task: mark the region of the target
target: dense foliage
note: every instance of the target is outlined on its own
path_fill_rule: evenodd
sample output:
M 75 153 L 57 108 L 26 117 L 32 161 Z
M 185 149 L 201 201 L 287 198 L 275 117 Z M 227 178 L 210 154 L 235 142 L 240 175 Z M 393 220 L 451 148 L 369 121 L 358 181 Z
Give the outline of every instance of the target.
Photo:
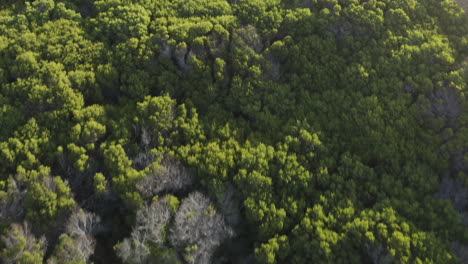
M 292 263 L 468 263 L 468 239 L 468 97 L 468 15 L 451 0 L 46 0 L 24 1 L 0 1 L 0 263 L 8 263 Z

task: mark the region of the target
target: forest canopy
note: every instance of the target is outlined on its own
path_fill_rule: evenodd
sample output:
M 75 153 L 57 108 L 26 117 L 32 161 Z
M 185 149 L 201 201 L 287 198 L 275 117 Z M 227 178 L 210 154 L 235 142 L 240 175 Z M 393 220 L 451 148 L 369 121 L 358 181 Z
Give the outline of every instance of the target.
M 452 0 L 42 0 L 26 1 L 6 0 L 0 2 L 0 264 L 169 263 L 468 263 L 468 110 L 468 13 Z

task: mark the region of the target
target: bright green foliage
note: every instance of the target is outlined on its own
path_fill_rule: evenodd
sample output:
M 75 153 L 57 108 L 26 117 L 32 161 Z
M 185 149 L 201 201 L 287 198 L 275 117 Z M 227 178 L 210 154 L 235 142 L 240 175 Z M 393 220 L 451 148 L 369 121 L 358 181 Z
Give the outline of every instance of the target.
M 253 255 L 258 263 L 466 263 L 468 259 L 459 252 L 467 251 L 468 231 L 466 220 L 468 172 L 468 15 L 451 0 L 230 0 L 50 0 L 18 1 L 0 1 L 0 205 L 1 263 L 136 263 L 140 261 L 168 263 L 187 262 L 248 262 Z M 78 206 L 103 218 L 101 232 L 80 236 L 64 232 L 63 223 Z M 207 228 L 200 218 L 217 224 L 218 229 Z M 30 232 L 27 226 L 18 224 L 27 221 L 32 225 Z M 36 239 L 43 234 L 50 240 Z
M 75 161 L 73 165 L 75 169 L 81 172 L 83 172 L 88 166 L 87 162 L 88 160 L 88 156 L 84 153 L 86 153 L 86 151 L 83 147 L 79 147 L 72 143 L 70 143 L 67 147 L 67 148 L 70 153 L 71 159 Z
M 131 167 L 132 163 L 128 158 L 121 144 L 112 144 L 111 145 L 103 149 L 103 154 L 104 154 L 106 167 L 108 168 L 111 173 L 112 177 L 112 187 L 118 194 L 123 196 L 128 202 L 131 206 L 136 207 L 140 206 L 142 202 L 141 196 L 137 193 L 136 188 L 136 182 L 143 176 L 138 171 Z
M 178 198 L 177 197 L 172 195 L 169 195 L 165 197 L 165 198 L 169 206 L 172 213 L 175 213 L 179 207 L 180 206 L 180 202 Z
M 94 34 L 98 37 L 111 43 L 114 43 L 125 40 L 132 37 L 138 38 L 147 35 L 147 27 L 150 22 L 149 14 L 142 6 L 135 4 L 125 5 L 125 1 L 114 0 L 112 1 L 96 1 L 95 5 L 99 15 L 90 21 L 96 31 Z
M 138 104 L 137 110 L 140 116 L 137 121 L 145 125 L 144 129 L 146 129 L 150 135 L 154 140 L 156 145 L 163 145 L 165 139 L 170 138 L 173 129 L 176 112 L 175 105 L 175 101 L 170 98 L 166 96 L 164 97 L 155 97 L 153 98 L 147 97 L 144 102 Z
M 262 244 L 260 248 L 256 248 L 255 253 L 258 260 L 263 263 L 274 263 L 276 259 L 284 260 L 284 257 L 287 256 L 288 250 L 288 244 L 287 237 L 283 235 L 284 236 L 276 237 L 271 239 L 266 243 Z
M 106 179 L 102 173 L 96 173 L 94 176 L 93 181 L 94 179 L 94 186 L 97 193 L 101 193 L 105 191 L 107 187 L 107 183 Z
M 72 136 L 75 142 L 79 142 L 83 145 L 89 145 L 94 143 L 100 138 L 106 134 L 106 127 L 103 125 L 91 119 L 92 120 L 88 121 L 82 126 L 79 124 L 73 127 Z
M 33 223 L 35 223 L 38 228 L 45 229 L 51 227 L 57 217 L 62 216 L 71 210 L 75 204 L 75 202 L 71 196 L 71 192 L 70 188 L 65 181 L 64 182 L 60 176 L 52 177 L 50 174 L 50 168 L 46 167 L 40 167 L 37 171 L 33 170 L 29 171 L 19 167 L 17 177 L 20 182 L 24 182 L 27 186 L 28 190 L 24 199 L 24 204 L 27 209 L 26 214 L 26 219 Z

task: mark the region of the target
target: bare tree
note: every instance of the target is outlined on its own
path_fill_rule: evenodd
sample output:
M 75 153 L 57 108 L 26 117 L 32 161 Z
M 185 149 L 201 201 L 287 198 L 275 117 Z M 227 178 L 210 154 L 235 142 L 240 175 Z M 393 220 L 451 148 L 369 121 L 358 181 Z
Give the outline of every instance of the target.
M 35 260 L 42 261 L 44 254 L 46 246 L 46 241 L 44 237 L 37 239 L 32 233 L 28 224 L 25 222 L 22 224 L 12 224 L 9 229 L 7 233 L 0 237 L 3 245 L 3 249 L 0 253 L 0 262 L 4 264 L 10 264 L 23 263 L 25 257 L 29 259 L 34 258 Z
M 86 212 L 81 209 L 77 209 L 70 216 L 65 227 L 66 233 L 60 236 L 60 240 L 54 251 L 53 256 L 49 259 L 48 264 L 62 263 L 67 262 L 80 262 L 87 263 L 88 259 L 94 252 L 96 243 L 93 235 L 95 234 L 100 218 L 91 213 Z
M 164 240 L 163 232 L 166 225 L 169 221 L 171 217 L 171 212 L 167 203 L 165 199 L 160 199 L 162 200 L 155 201 L 148 207 L 143 208 L 137 212 L 136 221 L 136 227 L 132 233 L 141 233 L 140 237 L 145 241 L 151 241 L 155 243 L 162 244 Z
M 160 166 L 154 166 L 149 169 L 149 173 L 138 183 L 137 188 L 145 198 L 149 199 L 160 193 L 164 191 L 170 192 L 182 190 L 189 186 L 193 184 L 194 178 L 192 174 L 185 168 L 182 165 L 179 161 L 167 156 L 162 159 Z
M 165 198 L 152 202 L 151 205 L 144 207 L 137 212 L 136 219 L 136 223 L 133 229 L 130 237 L 125 239 L 117 245 L 117 255 L 126 263 L 149 263 L 150 248 L 147 244 L 156 244 L 161 247 L 163 247 L 165 236 L 165 229 L 171 218 L 171 212 L 168 204 Z
M 175 216 L 174 222 L 169 234 L 169 242 L 181 252 L 188 263 L 209 263 L 212 255 L 221 242 L 232 235 L 233 231 L 226 225 L 222 216 L 218 214 L 209 199 L 199 192 L 194 192 L 184 199 L 178 211 Z
M 76 247 L 79 248 L 80 256 L 81 260 L 87 260 L 94 251 L 95 245 L 95 240 L 93 236 L 94 235 L 100 221 L 99 217 L 91 213 L 80 210 L 75 211 L 69 218 L 66 228 L 66 232 L 75 240 Z
M 79 209 L 72 214 L 68 220 L 66 228 L 67 233 L 73 236 L 81 236 L 94 235 L 100 221 L 100 218 L 92 213 L 86 212 L 81 209 Z
M 156 157 L 151 151 L 147 151 L 145 152 L 141 152 L 136 155 L 132 162 L 132 165 L 135 169 L 140 170 L 144 169 L 154 162 Z
M 19 183 L 15 179 L 11 178 L 7 194 L 5 197 L 0 196 L 0 221 L 20 221 L 24 214 L 23 215 L 24 208 L 23 203 L 26 192 L 26 188 Z
M 154 263 L 155 260 L 159 263 L 172 263 L 178 259 L 173 249 L 167 248 L 172 245 L 184 258 L 188 263 L 208 263 L 217 247 L 227 238 L 232 236 L 233 232 L 226 224 L 221 214 L 217 213 L 213 205 L 209 199 L 199 192 L 194 192 L 184 199 L 174 217 L 171 208 L 167 197 L 152 202 L 149 206 L 145 206 L 137 212 L 135 225 L 129 238 L 125 239 L 116 246 L 117 254 L 125 263 Z M 161 256 L 152 256 L 151 253 L 155 246 L 162 250 Z M 175 220 L 170 224 L 172 217 Z M 169 234 L 166 241 L 166 233 Z M 169 226 L 170 230 L 166 232 Z
M 150 249 L 140 236 L 140 233 L 134 233 L 131 237 L 126 239 L 121 243 L 117 244 L 117 255 L 122 259 L 124 263 L 135 263 L 141 264 L 146 262 L 150 253 Z

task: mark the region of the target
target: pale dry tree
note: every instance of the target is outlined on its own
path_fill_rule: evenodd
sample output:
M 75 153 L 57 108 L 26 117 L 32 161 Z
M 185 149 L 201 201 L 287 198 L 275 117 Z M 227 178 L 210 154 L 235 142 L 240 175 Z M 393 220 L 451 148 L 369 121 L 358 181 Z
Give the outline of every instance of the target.
M 80 209 L 74 212 L 70 217 L 66 226 L 66 231 L 75 241 L 77 248 L 79 248 L 80 256 L 82 260 L 88 259 L 90 255 L 94 252 L 95 245 L 95 241 L 94 237 L 95 233 L 100 221 L 99 217 L 93 214 Z
M 133 159 L 132 161 L 132 165 L 135 169 L 140 170 L 147 168 L 147 167 L 155 161 L 156 156 L 150 151 L 145 151 L 147 152 L 141 152 L 136 155 Z
M 77 208 L 71 215 L 68 220 L 65 227 L 65 233 L 60 237 L 60 241 L 56 248 L 55 248 L 53 256 L 49 259 L 48 264 L 63 263 L 63 261 L 71 261 L 87 263 L 90 257 L 94 252 L 96 244 L 94 236 L 100 221 L 99 217 L 93 214 Z
M 170 220 L 171 216 L 171 212 L 168 204 L 165 198 L 152 202 L 150 206 L 145 207 L 137 212 L 136 219 L 136 225 L 132 233 L 139 233 L 142 240 L 147 241 L 151 241 L 154 243 L 161 244 L 164 240 L 163 232 L 165 227 Z
M 33 235 L 27 222 L 22 223 L 24 224 L 19 224 L 15 223 L 11 225 L 7 233 L 1 236 L 1 243 L 3 248 L 0 252 L 0 263 L 9 264 L 24 263 L 25 259 L 34 259 L 38 261 L 42 261 L 45 252 L 46 246 L 46 241 L 44 237 L 38 239 Z
M 5 221 L 20 221 L 24 214 L 24 207 L 23 203 L 26 193 L 26 189 L 19 184 L 14 178 L 10 179 L 8 190 L 6 196 L 0 196 L 0 221 L 4 220 Z
M 193 184 L 194 180 L 193 174 L 182 165 L 181 162 L 171 157 L 165 156 L 162 160 L 160 164 L 156 164 L 148 169 L 148 173 L 137 185 L 137 187 L 140 192 L 145 198 L 149 199 L 162 192 L 171 192 L 183 190 Z
M 172 213 L 168 204 L 165 198 L 163 198 L 152 202 L 149 206 L 145 206 L 141 209 L 137 211 L 136 218 L 136 223 L 129 238 L 124 239 L 123 241 L 116 246 L 116 254 L 126 263 L 147 263 L 150 252 L 148 244 L 157 245 L 162 247 L 165 239 L 165 229 L 171 218 Z
M 183 254 L 185 260 L 189 263 L 200 263 L 198 264 L 210 263 L 211 257 L 218 246 L 226 239 L 233 235 L 233 231 L 226 225 L 222 215 L 217 213 L 211 201 L 200 192 L 192 192 L 188 197 L 183 200 L 179 209 L 175 215 L 175 219 L 169 234 L 169 242 Z
M 140 264 L 145 263 L 150 253 L 150 249 L 143 241 L 140 236 L 140 233 L 135 233 L 129 238 L 124 239 L 121 243 L 117 244 L 116 249 L 117 256 L 122 259 L 123 263 L 131 263 Z

